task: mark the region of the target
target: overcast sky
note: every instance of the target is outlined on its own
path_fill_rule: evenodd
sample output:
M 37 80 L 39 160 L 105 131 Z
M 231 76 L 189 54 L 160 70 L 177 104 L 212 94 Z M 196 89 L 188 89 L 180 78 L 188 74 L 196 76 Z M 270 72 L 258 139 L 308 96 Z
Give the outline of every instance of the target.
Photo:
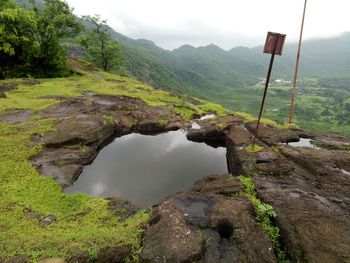
M 87 15 L 100 14 L 102 18 L 107 19 L 110 26 L 118 32 L 135 39 L 143 38 L 151 40 L 165 49 L 173 49 L 185 44 L 190 44 L 194 46 L 203 46 L 213 43 L 225 49 L 229 49 L 236 46 L 252 46 L 261 45 L 265 42 L 266 31 L 272 31 L 287 34 L 287 42 L 295 42 L 298 38 L 301 22 L 304 0 L 205 0 L 94 0 L 66 0 L 74 9 L 74 13 L 80 16 Z M 350 0 L 308 0 L 304 32 L 305 39 L 335 36 L 350 30 Z

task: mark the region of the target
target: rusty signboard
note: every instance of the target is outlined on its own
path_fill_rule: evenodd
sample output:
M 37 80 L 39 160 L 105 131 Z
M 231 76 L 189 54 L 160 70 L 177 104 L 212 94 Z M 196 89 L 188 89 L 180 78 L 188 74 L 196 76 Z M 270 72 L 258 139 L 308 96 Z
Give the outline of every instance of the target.
M 272 54 L 274 53 L 277 55 L 282 55 L 283 48 L 286 36 L 285 34 L 281 34 L 272 32 L 268 32 L 264 48 L 264 53 Z
M 271 57 L 266 81 L 265 86 L 264 92 L 261 104 L 260 109 L 259 115 L 255 131 L 255 134 L 253 138 L 253 147 L 254 149 L 256 138 L 258 135 L 259 127 L 263 110 L 264 105 L 267 93 L 269 83 L 272 69 L 275 55 L 282 55 L 282 52 L 286 36 L 285 34 L 281 34 L 272 32 L 268 32 L 264 48 L 264 53 L 271 54 Z

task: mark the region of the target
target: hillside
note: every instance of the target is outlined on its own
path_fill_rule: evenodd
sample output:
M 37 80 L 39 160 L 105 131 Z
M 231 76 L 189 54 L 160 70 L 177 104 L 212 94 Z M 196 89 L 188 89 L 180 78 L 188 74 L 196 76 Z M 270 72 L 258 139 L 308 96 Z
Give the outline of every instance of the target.
M 34 262 L 48 258 L 60 257 L 59 262 L 159 262 L 159 257 L 175 263 L 186 262 L 232 262 L 232 257 L 244 262 L 258 262 L 262 258 L 267 262 L 276 263 L 301 261 L 320 262 L 327 256 L 327 263 L 350 259 L 348 203 L 350 160 L 349 156 L 350 138 L 336 134 L 314 132 L 278 125 L 270 120 L 263 120 L 255 148 L 251 145 L 256 122 L 252 116 L 233 114 L 218 105 L 188 96 L 153 88 L 134 79 L 103 72 L 82 61 L 70 60 L 70 68 L 76 74 L 67 78 L 41 79 L 11 79 L 0 82 L 2 93 L 0 98 L 0 225 L 2 232 L 0 239 L 0 262 Z M 206 176 L 194 183 L 193 187 L 159 201 L 152 209 L 140 210 L 119 196 L 103 199 L 81 193 L 65 194 L 62 190 L 74 183 L 84 167 L 94 160 L 102 148 L 116 138 L 132 133 L 153 135 L 180 129 L 185 131 L 188 140 L 215 146 L 226 147 L 227 155 L 223 157 L 227 162 L 228 174 Z M 310 137 L 315 146 L 301 147 L 286 144 L 305 139 Z M 211 118 L 199 118 L 208 113 L 213 114 Z M 197 128 L 193 128 L 193 121 L 197 121 Z

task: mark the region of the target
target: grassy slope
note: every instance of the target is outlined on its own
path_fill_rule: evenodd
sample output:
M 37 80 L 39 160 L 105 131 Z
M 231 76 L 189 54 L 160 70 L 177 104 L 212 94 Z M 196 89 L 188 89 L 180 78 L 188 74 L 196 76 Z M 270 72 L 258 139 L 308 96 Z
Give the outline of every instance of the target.
M 52 257 L 57 256 L 64 257 L 72 253 L 88 252 L 93 259 L 101 247 L 119 244 L 131 244 L 134 248 L 136 257 L 139 249 L 142 230 L 142 226 L 148 219 L 148 211 L 142 211 L 130 218 L 126 222 L 122 222 L 107 210 L 107 202 L 103 199 L 88 196 L 84 194 L 67 195 L 62 193 L 60 186 L 50 177 L 40 176 L 27 158 L 40 152 L 42 146 L 33 146 L 29 137 L 36 132 L 42 134 L 54 128 L 53 120 L 43 119 L 37 114 L 25 123 L 13 125 L 0 122 L 0 259 L 18 255 L 28 255 L 35 261 L 41 257 Z M 7 98 L 0 98 L 0 113 L 6 110 L 17 109 L 29 109 L 37 111 L 59 102 L 55 99 L 49 98 L 43 96 L 57 96 L 72 97 L 81 95 L 84 91 L 92 91 L 105 94 L 124 95 L 140 98 L 150 105 L 157 106 L 171 107 L 174 111 L 188 118 L 194 113 L 215 112 L 220 115 L 226 114 L 225 109 L 218 105 L 205 102 L 201 105 L 196 106 L 186 102 L 186 97 L 160 90 L 155 90 L 149 86 L 129 78 L 122 77 L 98 71 L 94 69 L 81 68 L 79 63 L 73 61 L 71 65 L 84 75 L 58 79 L 41 79 L 39 84 L 32 86 L 19 85 L 17 89 L 6 93 Z M 29 218 L 23 211 L 28 209 L 43 216 L 54 215 L 57 219 L 55 223 L 45 227 L 41 226 L 38 220 Z M 5 81 L 12 83 L 23 83 L 19 79 Z

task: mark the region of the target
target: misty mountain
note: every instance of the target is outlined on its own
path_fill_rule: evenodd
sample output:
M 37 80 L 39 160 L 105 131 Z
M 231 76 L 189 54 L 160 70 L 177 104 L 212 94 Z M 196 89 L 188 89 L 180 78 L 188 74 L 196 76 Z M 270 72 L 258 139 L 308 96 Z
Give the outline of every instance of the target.
M 242 47 L 236 47 L 228 51 L 214 45 L 196 48 L 187 44 L 172 51 L 164 50 L 148 40 L 134 40 L 113 31 L 114 38 L 122 44 L 127 63 L 126 68 L 127 73 L 139 79 L 150 83 L 158 87 L 163 87 L 188 92 L 192 95 L 200 95 L 207 98 L 223 90 L 256 84 L 258 77 L 265 77 L 270 57 L 262 52 L 262 46 L 252 48 Z M 350 66 L 350 32 L 334 38 L 304 41 L 302 46 L 300 70 L 299 77 L 330 78 L 349 78 Z M 294 72 L 297 43 L 286 44 L 282 56 L 276 56 L 272 78 L 281 78 L 292 80 Z

